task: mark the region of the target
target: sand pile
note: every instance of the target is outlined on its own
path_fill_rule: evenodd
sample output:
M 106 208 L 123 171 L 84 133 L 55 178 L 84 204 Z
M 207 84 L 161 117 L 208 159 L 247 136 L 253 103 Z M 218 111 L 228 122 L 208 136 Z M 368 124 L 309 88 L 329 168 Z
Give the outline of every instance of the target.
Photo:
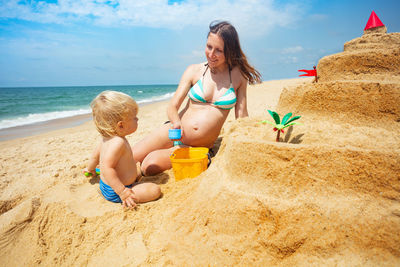
M 350 41 L 344 44 L 344 52 L 324 57 L 318 64 L 317 70 L 319 78 L 321 82 L 331 81 L 346 80 L 352 81 L 355 80 L 382 81 L 389 82 L 400 82 L 400 33 L 389 33 L 377 31 L 367 31 L 363 36 Z
M 300 145 L 277 144 L 268 155 L 269 160 L 277 159 L 280 168 L 269 166 L 266 175 L 273 177 L 280 177 L 278 184 L 285 184 L 287 188 L 293 187 L 292 193 L 298 192 L 306 199 L 310 198 L 317 200 L 312 204 L 321 211 L 319 219 L 331 226 L 341 230 L 329 231 L 338 238 L 331 250 L 327 244 L 322 245 L 334 258 L 351 250 L 354 259 L 358 257 L 359 264 L 382 265 L 383 262 L 389 265 L 399 264 L 400 260 L 400 166 L 400 33 L 392 33 L 368 31 L 361 37 L 345 43 L 344 52 L 322 58 L 318 65 L 319 82 L 287 89 L 282 92 L 278 106 L 278 110 L 282 115 L 289 111 L 302 116 L 303 126 L 297 126 L 295 137 L 285 137 L 285 141 Z M 325 233 L 323 224 L 302 222 L 303 227 L 311 227 L 314 233 Z M 325 201 L 317 198 L 328 198 L 334 205 L 327 207 Z M 307 235 L 307 241 L 312 242 L 316 240 L 312 235 Z M 317 251 L 317 242 L 314 247 L 310 247 L 310 251 Z M 332 211 L 338 217 L 332 218 Z M 342 258 L 347 263 L 347 255 Z
M 364 52 L 365 41 L 362 46 L 355 45 L 348 51 L 322 59 L 318 66 L 321 82 L 312 84 L 310 79 L 305 79 L 266 83 L 249 88 L 248 96 L 250 117 L 234 121 L 232 112 L 221 134 L 219 150 L 209 169 L 196 178 L 175 182 L 171 170 L 145 180 L 160 183 L 164 195 L 160 200 L 140 205 L 135 211 L 123 211 L 120 206 L 104 201 L 97 192 L 98 180 L 85 178 L 81 173 L 96 142 L 97 133 L 91 123 L 81 127 L 3 143 L 0 149 L 0 205 L 0 266 L 145 266 L 150 265 L 193 266 L 311 266 L 394 266 L 400 264 L 400 150 L 399 95 L 398 68 L 378 70 L 379 78 L 373 79 L 374 73 L 356 73 L 329 60 L 347 62 L 345 54 L 357 61 L 354 54 Z M 270 118 L 265 109 L 277 109 L 280 114 L 291 112 L 302 117 L 299 121 L 304 124 L 289 129 L 281 136 L 282 142 L 277 143 L 271 126 L 258 123 Z M 128 139 L 134 143 L 164 121 L 166 104 L 141 110 L 139 131 Z M 374 48 L 377 54 L 384 58 L 397 48 Z M 276 107 L 283 84 L 291 86 L 284 90 Z M 357 66 L 374 59 L 359 60 Z M 325 66 L 333 71 L 324 71 Z M 356 68 L 368 70 L 366 66 Z M 348 74 L 341 74 L 340 69 Z
M 322 115 L 332 117 L 339 116 L 350 123 L 355 123 L 361 117 L 372 118 L 374 122 L 381 124 L 379 120 L 385 120 L 389 123 L 400 119 L 400 33 L 376 33 L 372 31 L 365 34 L 361 37 L 347 42 L 344 46 L 344 52 L 324 57 L 319 62 L 317 68 L 319 83 L 288 91 L 281 98 L 280 107 L 298 111 L 303 113 L 318 113 Z
M 339 80 L 339 69 L 346 70 L 345 66 L 337 66 L 337 72 L 324 72 L 324 68 L 336 64 L 338 56 L 343 58 L 343 65 L 350 58 L 359 69 L 369 69 L 363 64 L 377 57 L 376 62 L 397 53 L 395 49 L 387 48 L 384 52 L 368 53 L 354 46 L 342 55 L 325 57 L 317 67 L 321 74 L 330 73 L 317 84 L 309 83 L 287 89 L 281 95 L 277 109 L 282 115 L 290 111 L 303 116 L 301 125 L 291 129 L 283 136 L 281 144 L 274 142 L 275 134 L 270 126 L 258 123 L 268 114 L 228 123 L 224 129 L 222 144 L 212 166 L 203 174 L 193 181 L 188 181 L 185 192 L 180 188 L 173 188 L 170 195 L 180 199 L 164 218 L 164 223 L 159 232 L 157 243 L 151 243 L 161 251 L 156 263 L 188 264 L 192 262 L 201 265 L 280 265 L 284 266 L 335 265 L 392 266 L 400 264 L 400 164 L 400 85 L 397 81 L 398 68 L 376 67 L 378 75 L 371 71 L 366 75 L 354 71 L 345 75 L 346 80 Z M 355 54 L 363 54 L 363 58 L 354 57 Z M 385 77 L 384 82 L 375 77 Z M 397 47 L 391 43 L 387 47 Z

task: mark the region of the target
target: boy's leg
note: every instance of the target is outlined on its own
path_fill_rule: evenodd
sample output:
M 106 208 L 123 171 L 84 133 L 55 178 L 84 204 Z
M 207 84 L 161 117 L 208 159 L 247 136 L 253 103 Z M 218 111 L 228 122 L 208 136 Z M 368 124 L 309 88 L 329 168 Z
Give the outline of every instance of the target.
M 158 199 L 161 195 L 161 190 L 159 185 L 152 183 L 142 183 L 134 186 L 132 189 L 135 194 L 137 199 L 139 200 L 138 203 L 142 203 Z

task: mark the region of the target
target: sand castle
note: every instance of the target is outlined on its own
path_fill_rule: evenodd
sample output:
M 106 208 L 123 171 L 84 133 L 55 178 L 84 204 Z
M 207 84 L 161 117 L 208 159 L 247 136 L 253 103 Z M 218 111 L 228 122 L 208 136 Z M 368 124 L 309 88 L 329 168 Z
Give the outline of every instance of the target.
M 302 126 L 297 126 L 282 137 L 282 143 L 275 143 L 272 127 L 258 123 L 262 118 L 252 118 L 233 123 L 226 130 L 220 150 L 212 166 L 196 183 L 194 192 L 177 210 L 176 217 L 183 225 L 181 238 L 189 240 L 181 249 L 200 251 L 189 255 L 202 264 L 213 263 L 224 264 L 224 256 L 229 255 L 229 264 L 299 266 L 318 265 L 395 265 L 400 263 L 400 167 L 400 34 L 369 31 L 361 37 L 346 43 L 344 52 L 322 58 L 318 64 L 319 82 L 306 84 L 283 90 L 277 109 L 282 115 L 289 111 L 302 116 Z M 167 234 L 166 240 L 176 237 L 177 232 L 173 231 Z
M 164 195 L 160 200 L 142 205 L 137 210 L 122 212 L 120 206 L 104 201 L 97 192 L 98 184 L 95 178 L 89 180 L 81 172 L 95 143 L 96 133 L 93 126 L 74 130 L 4 143 L 1 149 L 0 249 L 0 266 L 146 266 L 151 265 L 196 266 L 394 266 L 400 263 L 400 33 L 367 31 L 364 35 L 345 44 L 344 52 L 322 58 L 318 65 L 319 83 L 313 83 L 306 79 L 303 84 L 287 88 L 282 92 L 277 109 L 280 114 L 291 112 L 302 116 L 300 125 L 290 129 L 281 138 L 281 142 L 275 142 L 275 134 L 270 126 L 258 123 L 268 117 L 266 106 L 264 115 L 258 114 L 245 119 L 227 122 L 222 135 L 222 143 L 209 169 L 196 178 L 174 182 L 172 170 L 158 176 L 145 178 L 161 184 Z M 137 135 L 144 136 L 154 123 L 163 123 L 145 117 Z M 166 105 L 158 107 L 156 114 L 165 112 Z M 25 164 L 31 164 L 34 168 L 21 168 Z
M 372 32 L 345 44 L 345 52 L 322 58 L 318 65 L 321 81 L 286 89 L 281 95 L 277 109 L 282 115 L 289 111 L 302 116 L 302 125 L 290 130 L 279 143 L 274 142 L 275 134 L 270 126 L 258 123 L 264 118 L 250 118 L 234 122 L 225 127 L 221 147 L 210 168 L 195 180 L 188 180 L 186 186 L 172 189 L 171 194 L 176 200 L 161 228 L 171 230 L 158 232 L 160 239 L 169 245 L 158 245 L 164 263 L 169 262 L 180 265 L 191 262 L 201 265 L 307 266 L 312 265 L 395 265 L 400 263 L 400 166 L 400 134 L 399 33 L 389 34 Z
M 286 89 L 282 92 L 277 109 L 280 114 L 291 112 L 302 116 L 303 126 L 297 126 L 283 138 L 284 143 L 274 144 L 272 134 L 263 134 L 255 122 L 244 121 L 234 126 L 234 130 L 224 140 L 222 151 L 224 168 L 230 168 L 231 172 L 224 175 L 234 177 L 232 186 L 237 193 L 235 197 L 241 199 L 243 194 L 259 203 L 259 208 L 246 208 L 241 211 L 253 220 L 253 236 L 245 243 L 259 252 L 264 264 L 301 265 L 312 263 L 318 265 L 347 265 L 360 264 L 365 265 L 400 264 L 400 170 L 400 33 L 386 33 L 386 29 L 379 28 L 364 32 L 363 36 L 348 42 L 344 45 L 344 52 L 322 58 L 317 67 L 319 82 Z M 249 138 L 245 138 L 246 131 L 250 132 Z

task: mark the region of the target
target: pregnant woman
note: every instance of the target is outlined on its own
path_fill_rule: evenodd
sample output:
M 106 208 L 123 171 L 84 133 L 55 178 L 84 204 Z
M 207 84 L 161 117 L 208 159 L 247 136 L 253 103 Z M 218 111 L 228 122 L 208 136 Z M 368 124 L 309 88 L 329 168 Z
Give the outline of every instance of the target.
M 246 56 L 241 49 L 238 35 L 234 27 L 226 21 L 211 23 L 205 50 L 207 62 L 190 65 L 183 74 L 177 89 L 169 104 L 167 111 L 169 121 L 136 144 L 133 148 L 134 158 L 141 163 L 142 172 L 146 175 L 154 175 L 172 167 L 169 157 L 174 150 L 182 146 L 203 147 L 212 147 L 217 139 L 224 123 L 231 109 L 235 108 L 235 119 L 248 116 L 246 95 L 248 83 L 252 84 L 261 82 L 261 74 L 247 62 Z M 182 138 L 177 145 L 167 137 L 170 128 L 182 130 Z M 189 100 L 184 108 L 178 112 L 187 95 Z

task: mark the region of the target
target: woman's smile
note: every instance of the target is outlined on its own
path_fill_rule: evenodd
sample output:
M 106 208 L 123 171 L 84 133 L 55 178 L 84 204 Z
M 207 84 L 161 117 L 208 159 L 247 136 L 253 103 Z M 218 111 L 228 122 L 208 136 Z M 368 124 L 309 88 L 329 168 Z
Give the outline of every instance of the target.
M 208 37 L 205 52 L 208 63 L 211 67 L 217 67 L 222 64 L 225 63 L 224 46 L 224 42 L 222 38 L 216 34 L 210 33 Z

